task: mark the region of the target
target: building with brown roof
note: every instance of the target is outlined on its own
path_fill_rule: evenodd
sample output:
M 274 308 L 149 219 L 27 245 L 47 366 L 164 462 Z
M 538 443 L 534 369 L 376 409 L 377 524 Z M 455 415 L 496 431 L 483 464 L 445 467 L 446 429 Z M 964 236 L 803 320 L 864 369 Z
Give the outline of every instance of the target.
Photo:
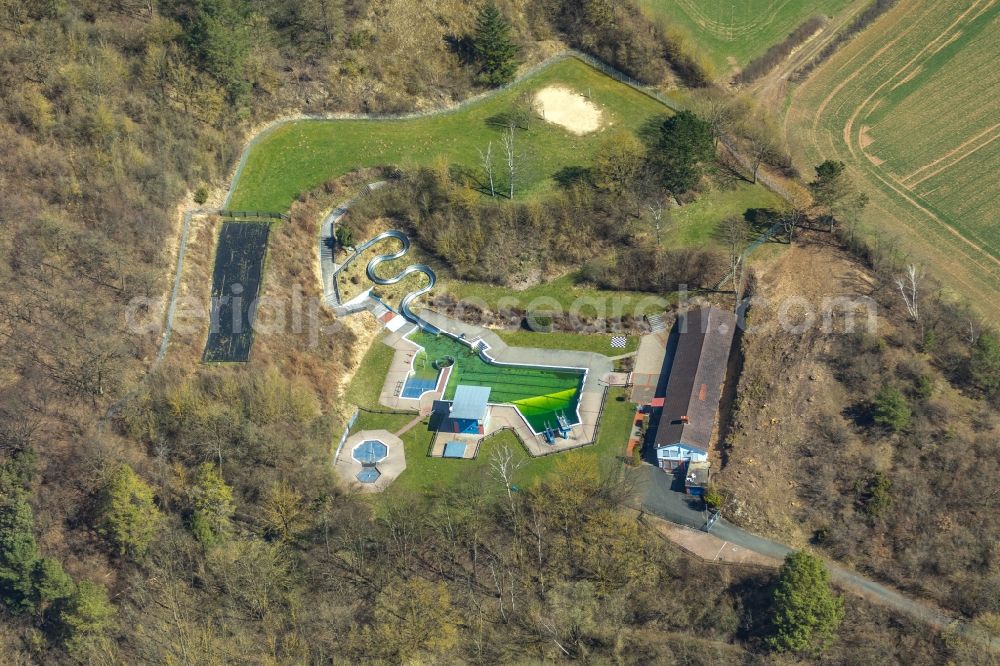
M 662 469 L 671 471 L 689 461 L 707 461 L 711 438 L 717 420 L 719 405 L 726 376 L 729 356 L 736 328 L 736 314 L 712 306 L 692 310 L 678 318 L 676 348 L 670 368 L 662 410 L 654 439 L 657 461 Z

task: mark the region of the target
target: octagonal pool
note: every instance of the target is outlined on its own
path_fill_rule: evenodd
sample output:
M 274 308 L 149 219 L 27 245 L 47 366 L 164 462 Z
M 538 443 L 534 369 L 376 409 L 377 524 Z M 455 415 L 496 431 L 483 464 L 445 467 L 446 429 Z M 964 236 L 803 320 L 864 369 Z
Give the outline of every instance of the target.
M 375 467 L 366 467 L 357 473 L 356 477 L 359 482 L 367 484 L 375 483 L 380 478 L 381 474 Z
M 355 446 L 352 454 L 353 458 L 361 464 L 372 464 L 384 460 L 387 456 L 388 450 L 387 445 L 379 440 L 366 440 Z

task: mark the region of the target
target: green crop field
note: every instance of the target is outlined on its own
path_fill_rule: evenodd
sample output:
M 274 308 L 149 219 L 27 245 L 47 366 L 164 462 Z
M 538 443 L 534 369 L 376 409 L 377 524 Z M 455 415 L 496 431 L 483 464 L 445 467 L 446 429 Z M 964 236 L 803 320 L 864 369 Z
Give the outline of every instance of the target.
M 680 28 L 700 47 L 722 74 L 733 66 L 743 67 L 752 59 L 766 51 L 770 46 L 781 41 L 800 24 L 814 14 L 832 16 L 849 4 L 851 0 L 743 0 L 739 2 L 732 0 L 640 0 L 640 4 L 649 15 L 659 20 L 666 26 Z
M 1000 3 L 984 0 L 905 0 L 846 46 L 795 91 L 786 121 L 788 135 L 802 140 L 802 167 L 829 158 L 845 160 L 873 197 L 865 218 L 867 229 L 897 236 L 904 250 L 995 319 L 1000 311 L 1000 228 L 996 223 L 995 201 L 1000 191 L 996 171 L 1000 164 L 1000 84 L 996 35 L 1000 33 Z
M 566 166 L 588 166 L 601 143 L 616 127 L 636 130 L 653 117 L 670 113 L 668 108 L 657 101 L 618 82 L 573 57 L 557 62 L 502 92 L 461 109 L 409 120 L 305 120 L 286 124 L 266 134 L 254 145 L 228 205 L 232 209 L 285 211 L 298 194 L 358 168 L 383 165 L 410 166 L 430 165 L 439 161 L 470 170 L 478 169 L 479 153 L 492 141 L 499 172 L 501 131 L 489 120 L 509 111 L 513 103 L 522 93 L 536 91 L 551 84 L 560 84 L 585 95 L 605 110 L 605 128 L 584 136 L 573 135 L 561 127 L 537 119 L 517 138 L 522 159 L 517 189 L 523 196 L 548 192 L 554 185 L 553 175 Z

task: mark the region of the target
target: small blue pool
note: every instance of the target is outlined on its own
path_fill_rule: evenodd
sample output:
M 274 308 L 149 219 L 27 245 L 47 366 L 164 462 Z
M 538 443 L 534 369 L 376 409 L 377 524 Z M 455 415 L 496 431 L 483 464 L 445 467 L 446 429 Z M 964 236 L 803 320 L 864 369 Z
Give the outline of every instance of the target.
M 356 476 L 357 480 L 362 483 L 369 484 L 374 483 L 380 478 L 381 474 L 375 467 L 364 467 Z
M 362 464 L 373 464 L 386 458 L 388 451 L 387 446 L 382 442 L 378 440 L 365 440 L 354 448 L 352 455 L 354 459 Z
M 434 390 L 437 384 L 437 378 L 429 379 L 411 376 L 406 381 L 403 389 L 401 393 L 401 397 L 406 398 L 418 398 L 425 392 Z
M 463 458 L 466 450 L 466 443 L 459 441 L 450 441 L 445 444 L 443 453 L 443 457 L 448 458 Z

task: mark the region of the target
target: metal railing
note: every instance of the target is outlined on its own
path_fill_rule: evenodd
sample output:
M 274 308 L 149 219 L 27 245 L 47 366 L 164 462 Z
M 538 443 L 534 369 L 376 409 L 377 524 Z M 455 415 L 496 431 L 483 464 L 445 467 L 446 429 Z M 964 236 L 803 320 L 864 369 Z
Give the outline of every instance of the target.
M 290 221 L 290 216 L 283 213 L 268 211 L 240 211 L 224 209 L 219 209 L 218 215 L 229 218 L 242 218 L 265 219 L 279 219 L 283 221 Z

